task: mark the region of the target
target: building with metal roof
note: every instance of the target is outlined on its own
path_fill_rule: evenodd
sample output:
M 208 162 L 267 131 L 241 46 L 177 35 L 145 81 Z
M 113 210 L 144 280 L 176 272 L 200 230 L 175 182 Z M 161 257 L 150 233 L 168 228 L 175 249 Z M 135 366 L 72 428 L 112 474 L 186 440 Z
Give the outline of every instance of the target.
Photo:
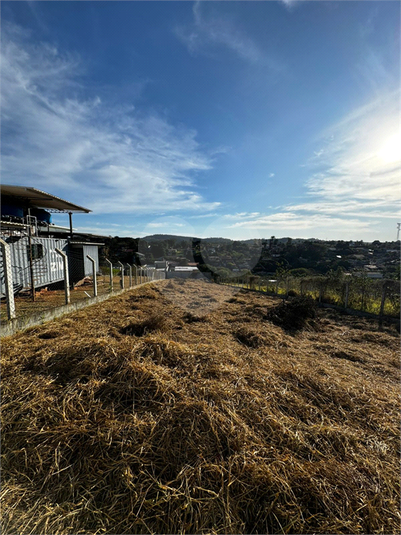
M 88 253 L 94 259 L 99 269 L 99 249 L 103 244 L 100 236 L 78 232 L 72 227 L 72 213 L 89 213 L 91 210 L 32 187 L 28 187 L 8 185 L 0 185 L 1 201 L 0 237 L 10 245 L 11 263 L 15 288 L 18 291 L 49 286 L 64 280 L 61 256 L 57 254 L 56 249 L 64 251 L 68 255 L 69 276 L 72 283 L 77 281 L 91 274 L 91 265 L 87 258 Z M 51 213 L 66 213 L 69 217 L 69 225 L 64 227 L 52 224 L 51 219 Z M 3 260 L 0 253 L 0 292 L 3 296 L 2 288 L 4 284 Z

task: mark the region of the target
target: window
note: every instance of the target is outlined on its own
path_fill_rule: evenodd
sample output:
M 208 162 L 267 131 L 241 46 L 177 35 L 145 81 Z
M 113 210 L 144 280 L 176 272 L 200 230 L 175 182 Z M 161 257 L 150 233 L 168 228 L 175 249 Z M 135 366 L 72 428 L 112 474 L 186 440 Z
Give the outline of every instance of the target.
M 41 244 L 32 244 L 31 247 L 32 260 L 37 260 L 43 258 L 44 255 L 43 250 L 43 245 Z M 29 256 L 29 246 L 27 246 L 28 258 Z

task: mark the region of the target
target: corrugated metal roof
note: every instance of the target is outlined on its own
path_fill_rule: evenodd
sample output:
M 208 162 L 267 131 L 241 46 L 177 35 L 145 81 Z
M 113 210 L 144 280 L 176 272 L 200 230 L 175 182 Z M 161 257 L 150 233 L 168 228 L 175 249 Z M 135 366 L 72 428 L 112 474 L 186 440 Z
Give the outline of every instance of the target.
M 0 187 L 1 196 L 12 197 L 17 201 L 24 204 L 28 207 L 39 208 L 43 208 L 50 211 L 61 212 L 78 212 L 89 213 L 91 210 L 74 204 L 55 196 L 32 187 L 28 187 L 8 185 L 3 184 Z
M 104 243 L 90 242 L 71 241 L 70 242 L 69 240 L 69 244 L 74 246 L 75 245 L 82 246 L 80 245 L 93 246 L 102 246 L 106 245 Z

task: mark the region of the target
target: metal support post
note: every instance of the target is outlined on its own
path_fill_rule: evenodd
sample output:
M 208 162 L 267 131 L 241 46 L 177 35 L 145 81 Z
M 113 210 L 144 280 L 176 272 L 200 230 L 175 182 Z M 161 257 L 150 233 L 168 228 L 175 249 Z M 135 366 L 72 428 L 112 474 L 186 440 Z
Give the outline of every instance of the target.
M 89 255 L 85 255 L 92 264 L 93 285 L 93 292 L 95 298 L 97 295 L 97 282 L 96 265 L 96 261 Z
M 28 238 L 29 260 L 29 268 L 32 297 L 32 301 L 35 301 L 36 297 L 35 296 L 35 285 L 33 267 L 32 243 L 32 230 L 30 216 L 31 211 L 32 210 L 28 209 L 28 216 L 27 220 L 28 226 Z
M 4 271 L 5 292 L 6 296 L 7 310 L 7 315 L 9 320 L 16 318 L 13 284 L 13 279 L 11 267 L 11 253 L 9 244 L 4 241 L 5 240 L 0 239 L 0 243 L 2 251 Z
M 60 255 L 62 257 L 63 265 L 64 278 L 65 300 L 65 304 L 69 304 L 70 302 L 70 290 L 69 279 L 68 262 L 68 258 L 66 254 L 64 252 L 57 248 L 55 248 L 56 253 Z
M 132 266 L 129 264 L 127 264 L 129 269 L 129 288 L 132 288 Z
M 133 265 L 134 273 L 134 281 L 135 287 L 138 283 L 137 265 Z
M 73 236 L 73 232 L 72 217 L 72 212 L 70 212 L 68 213 L 69 217 L 69 229 L 70 237 L 72 240 Z
M 105 258 L 105 261 L 109 264 L 110 270 L 110 290 L 112 293 L 113 289 L 113 267 L 112 262 Z
M 118 261 L 118 263 L 120 266 L 121 282 L 120 280 L 121 289 L 124 289 L 124 266 L 122 262 L 120 261 Z

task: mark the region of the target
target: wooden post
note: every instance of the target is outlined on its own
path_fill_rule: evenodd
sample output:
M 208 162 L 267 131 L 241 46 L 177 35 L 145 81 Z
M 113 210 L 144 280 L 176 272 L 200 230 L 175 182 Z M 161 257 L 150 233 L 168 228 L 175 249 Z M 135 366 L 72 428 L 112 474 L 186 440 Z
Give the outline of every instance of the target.
M 110 270 L 110 290 L 112 293 L 113 289 L 113 266 L 111 260 L 110 262 L 107 258 L 105 259 L 108 264 L 109 264 Z
M 348 308 L 349 296 L 349 280 L 346 281 L 345 294 L 345 299 L 344 308 L 346 309 Z
M 385 301 L 386 298 L 387 284 L 388 283 L 384 282 L 382 288 L 382 292 L 380 309 L 379 314 L 379 326 L 380 330 L 382 328 L 384 311 Z
M 13 279 L 11 267 L 11 256 L 10 245 L 0 238 L 0 244 L 1 244 L 3 260 L 5 285 L 5 289 L 7 308 L 7 316 L 9 320 L 16 318 L 14 296 Z
M 94 297 L 98 296 L 97 295 L 97 281 L 96 266 L 96 262 L 90 255 L 86 255 L 88 259 L 92 264 L 93 285 L 93 289 Z
M 68 258 L 66 254 L 64 252 L 57 248 L 55 248 L 56 253 L 58 253 L 62 258 L 63 264 L 64 278 L 65 300 L 65 304 L 69 304 L 70 302 L 70 288 L 69 281 L 68 262 Z

